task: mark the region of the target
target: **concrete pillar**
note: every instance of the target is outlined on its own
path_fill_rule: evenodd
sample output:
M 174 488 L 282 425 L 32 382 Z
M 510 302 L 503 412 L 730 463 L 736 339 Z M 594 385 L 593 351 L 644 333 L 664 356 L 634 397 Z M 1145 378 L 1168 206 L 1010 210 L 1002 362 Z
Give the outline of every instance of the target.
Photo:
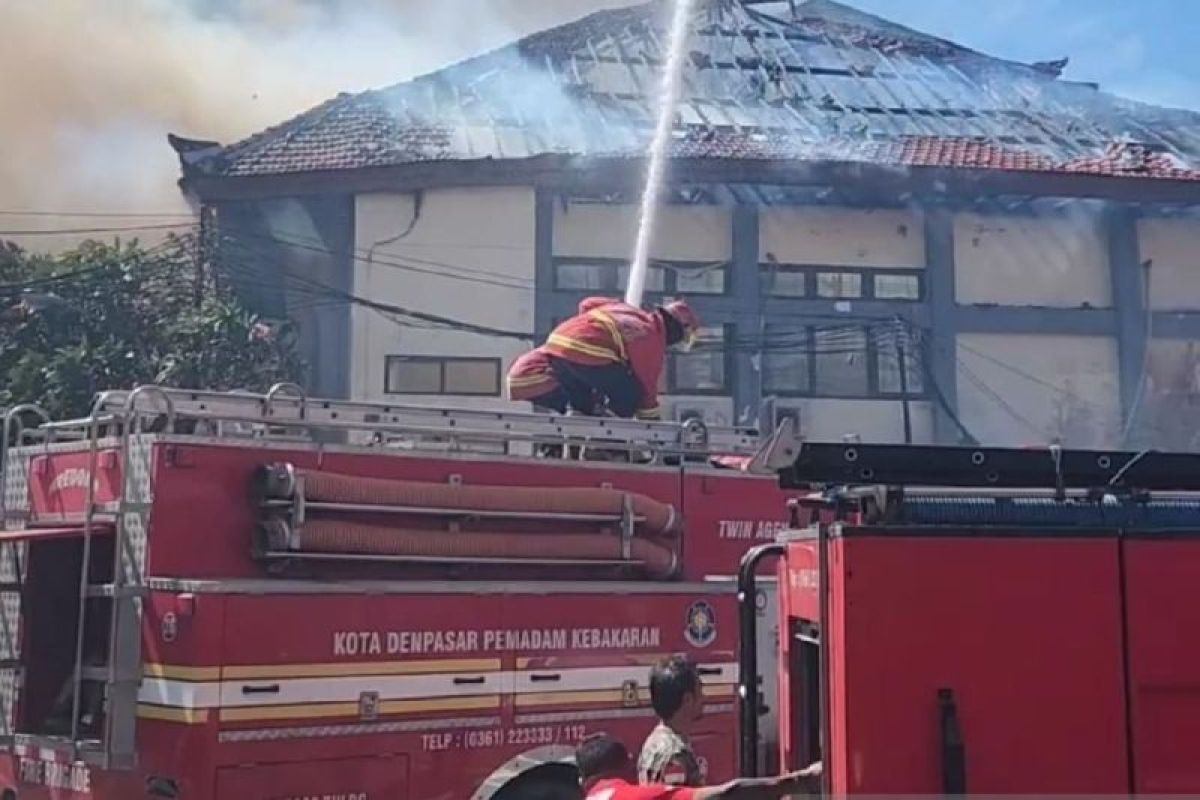
M 1116 324 L 1122 429 L 1129 430 L 1128 441 L 1114 443 L 1118 446 L 1135 446 L 1138 441 L 1138 420 L 1144 397 L 1138 400 L 1139 391 L 1144 391 L 1143 374 L 1148 343 L 1146 275 L 1140 259 L 1136 212 L 1131 208 L 1113 205 L 1106 209 L 1104 218 Z M 1129 424 L 1130 414 L 1135 416 L 1133 424 Z
M 957 414 L 957 334 L 955 252 L 953 214 L 949 209 L 931 208 L 925 211 L 926 281 L 927 300 L 930 311 L 930 335 L 925 355 L 929 359 L 926 380 L 932 377 L 933 385 L 926 387 L 934 404 L 934 435 L 936 443 L 947 444 L 957 443 L 961 438 L 960 429 L 953 419 Z
M 555 312 L 553 245 L 554 237 L 554 204 L 556 196 L 553 190 L 539 186 L 535 193 L 534 241 L 535 245 L 534 260 L 535 291 L 534 326 L 535 341 L 540 343 L 550 331 Z
M 763 301 L 759 263 L 759 211 L 755 205 L 736 205 L 732 217 L 732 263 L 730 273 L 730 295 L 733 301 L 736 322 L 735 337 L 742 342 L 755 339 L 761 334 Z M 756 353 L 739 347 L 732 357 L 734 414 L 738 421 L 757 422 L 756 416 L 762 397 L 761 360 Z

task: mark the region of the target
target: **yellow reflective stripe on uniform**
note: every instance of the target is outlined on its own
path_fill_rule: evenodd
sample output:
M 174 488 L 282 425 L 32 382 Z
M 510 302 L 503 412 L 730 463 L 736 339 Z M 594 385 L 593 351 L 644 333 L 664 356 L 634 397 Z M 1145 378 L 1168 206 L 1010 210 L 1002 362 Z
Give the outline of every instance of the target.
M 617 348 L 617 352 L 620 360 L 624 361 L 628 360 L 624 341 L 619 329 L 614 319 L 602 310 L 597 309 L 589 312 L 588 316 L 604 325 L 610 334 Z
M 513 377 L 509 376 L 506 381 L 510 387 L 526 387 L 546 383 L 554 379 L 550 373 L 541 373 L 528 376 Z
M 559 334 L 551 334 L 547 340 L 548 344 L 564 350 L 576 352 L 597 358 L 619 362 L 623 359 L 611 349 L 585 343 Z
M 649 409 L 640 409 L 635 412 L 635 416 L 640 419 L 658 419 L 661 415 L 661 406 L 657 406 Z

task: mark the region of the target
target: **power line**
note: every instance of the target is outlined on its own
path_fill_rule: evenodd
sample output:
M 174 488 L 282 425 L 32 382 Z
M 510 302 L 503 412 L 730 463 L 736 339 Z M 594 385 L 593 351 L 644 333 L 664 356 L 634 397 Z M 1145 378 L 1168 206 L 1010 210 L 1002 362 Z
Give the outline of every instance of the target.
M 222 242 L 249 247 L 242 241 L 243 237 L 267 241 L 275 244 L 337 257 L 344 257 L 362 264 L 389 267 L 420 274 L 525 291 L 533 290 L 533 280 L 499 272 L 415 257 L 390 255 L 389 257 L 358 255 L 369 251 L 358 248 L 350 250 L 337 250 L 312 243 L 269 234 L 238 231 L 234 233 L 221 233 Z
M 1046 431 L 1041 428 L 1017 411 L 999 394 L 981 378 L 972 371 L 960 358 L 957 363 L 965 377 L 983 393 L 1003 409 L 1008 415 L 1031 431 L 1034 435 L 1040 438 L 1046 436 Z
M 416 311 L 396 305 L 368 299 L 309 278 L 287 275 L 293 280 L 306 287 L 309 294 L 324 293 L 325 298 L 337 298 L 345 302 L 380 311 L 397 314 L 424 322 L 440 325 L 456 330 L 483 335 L 514 339 L 528 342 L 534 339 L 532 334 L 496 328 L 420 311 Z M 255 274 L 253 270 L 223 262 L 222 266 L 226 269 L 232 268 L 235 273 L 240 270 L 243 277 L 250 277 L 260 282 L 259 286 L 265 288 L 277 287 L 277 284 L 263 280 L 264 276 Z

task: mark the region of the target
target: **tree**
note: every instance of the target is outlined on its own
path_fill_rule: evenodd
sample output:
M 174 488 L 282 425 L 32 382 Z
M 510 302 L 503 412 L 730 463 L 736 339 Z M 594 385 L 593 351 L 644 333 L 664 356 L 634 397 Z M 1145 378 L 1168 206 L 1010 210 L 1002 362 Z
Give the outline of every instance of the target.
M 265 390 L 272 382 L 300 380 L 303 370 L 290 324 L 262 319 L 241 305 L 230 287 L 219 284 L 205 269 L 196 237 L 175 237 L 150 249 L 135 242 L 108 244 L 89 242 L 72 251 L 53 257 L 28 253 L 11 243 L 0 242 L 0 407 L 35 401 L 56 417 L 85 415 L 97 391 L 149 383 L 185 388 Z

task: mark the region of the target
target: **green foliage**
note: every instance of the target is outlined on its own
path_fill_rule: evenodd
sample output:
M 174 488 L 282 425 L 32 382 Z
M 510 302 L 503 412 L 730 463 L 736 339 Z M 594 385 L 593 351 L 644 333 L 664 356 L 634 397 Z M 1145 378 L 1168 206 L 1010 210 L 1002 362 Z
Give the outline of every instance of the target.
M 185 236 L 149 249 L 134 243 L 105 244 L 90 242 L 54 258 L 29 254 L 12 244 L 0 241 L 0 407 L 22 402 L 37 402 L 58 418 L 86 414 L 95 392 L 153 382 L 183 388 L 263 390 L 276 381 L 298 381 L 303 370 L 293 331 L 288 324 L 271 324 L 244 309 L 231 290 L 208 279 L 195 238 Z

